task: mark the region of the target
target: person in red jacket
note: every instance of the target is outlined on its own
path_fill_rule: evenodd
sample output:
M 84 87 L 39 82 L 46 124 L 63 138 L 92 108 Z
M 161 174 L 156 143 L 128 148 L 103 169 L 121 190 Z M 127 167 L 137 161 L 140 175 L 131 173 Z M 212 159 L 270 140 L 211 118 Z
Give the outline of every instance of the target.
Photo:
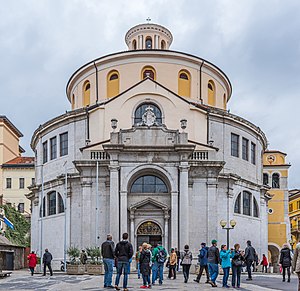
M 31 271 L 31 276 L 33 276 L 34 272 L 34 268 L 36 267 L 37 261 L 37 257 L 35 253 L 34 252 L 33 250 L 27 257 L 30 271 Z
M 267 274 L 268 262 L 267 258 L 264 253 L 263 256 L 261 263 L 262 267 L 262 272 L 264 272 L 264 269 Z

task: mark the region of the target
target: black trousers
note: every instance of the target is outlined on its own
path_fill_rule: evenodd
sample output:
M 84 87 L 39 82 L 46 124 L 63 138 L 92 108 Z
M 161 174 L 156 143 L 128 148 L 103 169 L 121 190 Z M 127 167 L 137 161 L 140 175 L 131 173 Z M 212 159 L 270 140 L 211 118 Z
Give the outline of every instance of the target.
M 31 272 L 31 276 L 33 276 L 34 272 L 34 267 L 29 267 L 29 268 Z
M 172 278 L 176 279 L 176 268 L 177 268 L 176 264 L 174 265 L 170 265 L 169 268 L 169 273 L 168 278 L 174 277 Z
M 184 264 L 182 265 L 183 269 L 184 281 L 187 282 L 189 277 L 190 266 L 192 265 L 189 264 Z
M 46 268 L 47 266 L 50 272 L 51 277 L 53 275 L 52 266 L 51 268 L 51 263 L 44 263 L 44 270 L 43 274 L 45 277 L 46 273 Z
M 206 265 L 202 266 L 200 266 L 200 270 L 198 275 L 196 279 L 198 281 L 200 281 L 201 277 L 203 273 L 203 270 L 205 270 L 207 279 L 208 282 L 210 279 L 209 275 L 208 266 Z
M 291 272 L 290 271 L 290 267 L 283 267 L 283 279 L 285 280 L 286 271 L 287 269 L 288 280 L 290 280 L 290 276 Z
M 250 279 L 252 279 L 252 275 L 251 270 L 252 272 L 251 268 L 253 261 L 249 260 L 246 261 L 246 262 L 248 277 Z

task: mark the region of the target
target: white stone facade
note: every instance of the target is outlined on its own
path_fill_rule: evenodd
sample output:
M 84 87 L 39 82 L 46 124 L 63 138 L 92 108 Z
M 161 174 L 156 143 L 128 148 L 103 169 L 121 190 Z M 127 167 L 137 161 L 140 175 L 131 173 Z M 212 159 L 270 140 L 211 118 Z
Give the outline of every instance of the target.
M 115 241 L 119 240 L 123 232 L 128 232 L 135 249 L 144 238 L 153 242 L 160 241 L 168 248 L 173 247 L 183 248 L 188 243 L 195 256 L 202 241 L 209 243 L 213 239 L 217 239 L 219 244 L 226 243 L 226 231 L 221 228 L 219 223 L 221 219 L 229 220 L 234 219 L 237 223 L 235 229 L 230 232 L 230 246 L 237 242 L 243 247 L 250 238 L 259 255 L 267 252 L 268 239 L 267 216 L 267 200 L 262 182 L 262 166 L 261 153 L 266 149 L 266 139 L 261 130 L 249 122 L 222 109 L 207 106 L 203 104 L 196 93 L 190 98 L 181 97 L 159 79 L 158 69 L 156 81 L 147 78 L 124 90 L 114 98 L 99 100 L 93 105 L 71 111 L 48 122 L 37 129 L 32 138 L 32 147 L 36 152 L 36 184 L 30 196 L 32 203 L 32 249 L 39 252 L 47 246 L 57 260 L 62 259 L 64 255 L 64 238 L 67 246 L 75 245 L 81 248 L 101 244 L 109 232 Z M 137 108 L 144 104 L 158 107 L 161 113 L 162 122 L 146 126 L 135 121 Z M 234 213 L 236 199 L 244 190 L 251 194 L 251 215 Z M 43 144 L 48 141 L 48 157 L 51 151 L 49 140 L 57 136 L 57 158 L 43 163 Z M 249 161 L 242 159 L 242 137 L 255 144 L 255 162 L 251 163 L 251 153 L 248 147 Z M 240 136 L 239 157 L 232 157 L 231 152 L 231 132 Z M 58 191 L 64 203 L 64 212 L 59 213 L 59 201 L 55 201 L 56 205 L 56 213 L 49 214 L 55 207 L 48 193 Z M 60 134 L 68 132 L 68 153 L 60 157 Z M 169 60 L 174 53 L 165 56 L 154 52 L 152 62 L 175 64 Z M 178 64 L 183 63 L 187 66 L 195 66 L 194 56 L 188 63 L 187 56 L 177 53 Z M 77 80 L 74 74 L 66 90 L 70 92 L 82 82 Z M 216 82 L 228 82 L 223 72 L 213 77 Z M 40 216 L 42 194 L 45 198 L 45 217 Z M 122 59 L 122 67 L 131 66 L 132 55 L 126 62 L 126 58 Z M 135 51 L 136 56 L 142 63 L 145 51 Z M 254 214 L 253 204 L 256 200 L 258 207 L 258 213 Z M 111 119 L 118 119 L 117 123 L 111 128 Z M 67 174 L 67 195 L 65 195 L 65 178 Z M 181 123 L 182 119 L 187 119 L 187 128 Z M 197 87 L 198 79 L 192 80 L 193 86 Z M 139 189 L 149 189 L 140 191 L 134 190 L 133 184 Z M 230 95 L 229 89 L 225 85 L 223 89 Z M 111 57 L 109 61 L 115 64 L 116 60 Z

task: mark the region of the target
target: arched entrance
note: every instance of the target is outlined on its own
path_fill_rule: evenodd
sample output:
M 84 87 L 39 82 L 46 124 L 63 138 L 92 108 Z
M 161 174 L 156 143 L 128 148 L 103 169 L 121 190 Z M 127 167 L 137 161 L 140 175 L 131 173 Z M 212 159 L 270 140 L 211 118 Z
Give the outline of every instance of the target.
M 273 268 L 274 273 L 277 273 L 279 270 L 279 266 L 278 268 L 279 263 L 279 259 L 280 251 L 278 247 L 274 245 L 270 245 L 269 243 L 268 247 L 269 257 L 269 262 L 271 266 L 273 266 L 274 270 Z
M 162 231 L 160 227 L 157 223 L 150 221 L 148 221 L 143 223 L 138 227 L 137 232 L 137 248 L 145 242 L 150 244 L 155 247 L 158 243 L 162 243 Z

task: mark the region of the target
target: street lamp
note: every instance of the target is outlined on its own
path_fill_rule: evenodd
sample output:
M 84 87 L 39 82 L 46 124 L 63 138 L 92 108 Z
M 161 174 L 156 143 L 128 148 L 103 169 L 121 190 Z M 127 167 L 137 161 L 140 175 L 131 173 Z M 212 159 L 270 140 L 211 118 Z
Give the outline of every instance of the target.
M 229 231 L 233 229 L 234 229 L 234 228 L 236 225 L 236 221 L 232 219 L 231 221 L 230 219 L 229 225 L 231 226 L 226 227 L 227 223 L 227 221 L 223 220 L 220 221 L 220 224 L 223 230 L 224 228 L 227 232 L 227 247 L 229 250 Z

